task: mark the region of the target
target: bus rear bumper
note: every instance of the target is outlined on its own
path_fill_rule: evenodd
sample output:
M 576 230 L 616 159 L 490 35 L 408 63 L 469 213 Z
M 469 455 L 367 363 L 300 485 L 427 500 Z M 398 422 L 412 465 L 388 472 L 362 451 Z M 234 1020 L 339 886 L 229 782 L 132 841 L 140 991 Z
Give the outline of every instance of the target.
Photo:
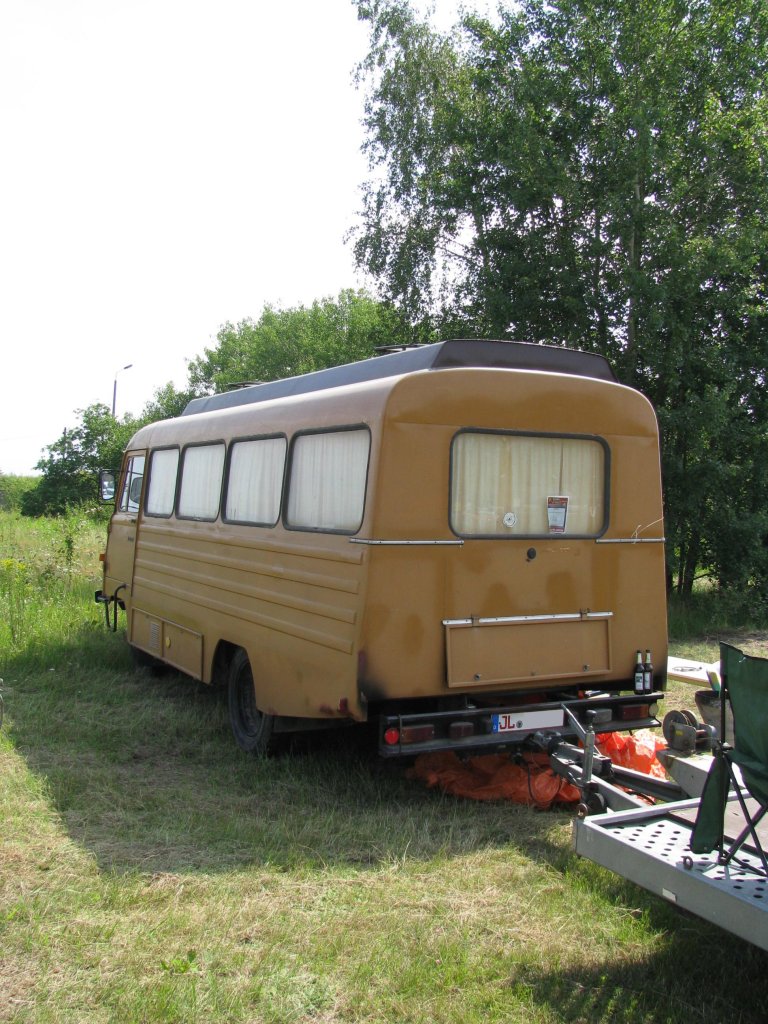
M 577 730 L 569 720 L 565 707 L 584 726 L 587 722 L 587 712 L 595 712 L 595 729 L 600 733 L 619 732 L 656 727 L 660 724 L 656 716 L 662 693 L 655 692 L 640 695 L 596 693 L 584 697 L 530 704 L 479 707 L 470 705 L 463 709 L 412 714 L 385 714 L 380 717 L 379 738 L 379 753 L 386 758 L 407 757 L 438 751 L 496 752 L 520 746 L 536 734 L 539 741 L 542 736 L 562 740 L 578 738 Z

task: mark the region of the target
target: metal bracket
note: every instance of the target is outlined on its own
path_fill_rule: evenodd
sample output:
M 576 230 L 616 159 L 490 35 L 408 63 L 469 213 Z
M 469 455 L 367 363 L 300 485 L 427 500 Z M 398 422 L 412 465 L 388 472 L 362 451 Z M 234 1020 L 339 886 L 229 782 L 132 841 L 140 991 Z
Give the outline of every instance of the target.
M 125 604 L 118 596 L 120 591 L 127 588 L 127 584 L 122 584 L 116 588 L 113 596 L 105 596 L 102 591 L 96 591 L 95 596 L 95 601 L 103 605 L 105 612 L 105 617 L 107 629 L 117 633 L 118 611 L 119 608 L 125 609 Z M 110 606 L 113 606 L 113 620 L 110 624 Z

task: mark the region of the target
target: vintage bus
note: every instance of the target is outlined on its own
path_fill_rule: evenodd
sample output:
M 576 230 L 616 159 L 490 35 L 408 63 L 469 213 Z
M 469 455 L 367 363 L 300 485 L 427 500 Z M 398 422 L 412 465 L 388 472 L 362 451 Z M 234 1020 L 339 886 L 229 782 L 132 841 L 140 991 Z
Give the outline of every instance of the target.
M 118 607 L 125 610 L 128 642 L 139 656 L 227 689 L 233 735 L 244 751 L 267 752 L 287 733 L 322 726 L 377 722 L 380 753 L 392 757 L 440 749 L 489 750 L 522 742 L 535 733 L 568 732 L 569 711 L 583 722 L 589 710 L 600 710 L 601 732 L 653 725 L 666 680 L 665 570 L 658 430 L 653 408 L 643 395 L 617 382 L 607 362 L 597 355 L 554 347 L 498 341 L 444 341 L 301 376 L 193 400 L 180 417 L 142 427 L 130 442 L 116 487 L 98 599 L 116 629 Z M 645 686 L 638 686 L 634 675 L 638 650 L 646 663 Z

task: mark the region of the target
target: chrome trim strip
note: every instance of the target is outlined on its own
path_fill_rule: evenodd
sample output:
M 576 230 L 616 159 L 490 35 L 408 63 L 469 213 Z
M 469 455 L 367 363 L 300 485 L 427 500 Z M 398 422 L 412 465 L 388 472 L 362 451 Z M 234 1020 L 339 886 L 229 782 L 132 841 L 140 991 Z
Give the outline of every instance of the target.
M 385 540 L 354 538 L 350 538 L 350 543 L 371 546 L 463 546 L 464 541 L 460 539 L 454 540 Z
M 595 540 L 595 544 L 645 544 L 666 543 L 666 537 L 652 538 L 641 538 L 599 538 Z
M 558 622 L 592 620 L 605 620 L 613 617 L 614 613 L 610 611 L 602 612 L 594 612 L 589 611 L 582 613 L 550 614 L 520 616 L 493 617 L 475 618 L 453 619 L 442 620 L 442 624 L 447 627 L 497 624 L 512 624 L 546 622 Z

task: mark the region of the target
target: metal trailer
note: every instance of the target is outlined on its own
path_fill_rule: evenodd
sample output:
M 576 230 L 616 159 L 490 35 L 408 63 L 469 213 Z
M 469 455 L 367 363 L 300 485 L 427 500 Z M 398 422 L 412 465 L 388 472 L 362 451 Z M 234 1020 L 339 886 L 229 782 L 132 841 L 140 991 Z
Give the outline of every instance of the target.
M 717 851 L 707 855 L 694 855 L 690 849 L 690 838 L 699 804 L 698 797 L 668 804 L 607 813 L 577 819 L 574 824 L 574 847 L 577 853 L 611 870 L 672 903 L 768 951 L 768 880 L 760 869 L 760 860 L 743 848 L 740 854 L 741 864 L 719 865 Z
M 719 864 L 718 850 L 700 856 L 691 851 L 690 842 L 704 784 L 712 756 L 692 751 L 680 755 L 669 749 L 662 760 L 673 782 L 642 778 L 639 773 L 618 767 L 594 750 L 594 724 L 581 731 L 583 749 L 564 742 L 548 745 L 553 770 L 579 787 L 583 798 L 574 824 L 573 841 L 575 852 L 713 924 L 768 952 L 768 879 L 758 856 L 745 845 L 739 853 L 739 863 Z M 725 814 L 726 835 L 733 837 L 741 832 L 745 821 L 734 793 Z M 761 842 L 768 842 L 768 823 L 764 822 L 757 828 Z M 702 748 L 707 746 L 706 728 L 698 728 Z M 652 805 L 634 793 L 665 802 Z

